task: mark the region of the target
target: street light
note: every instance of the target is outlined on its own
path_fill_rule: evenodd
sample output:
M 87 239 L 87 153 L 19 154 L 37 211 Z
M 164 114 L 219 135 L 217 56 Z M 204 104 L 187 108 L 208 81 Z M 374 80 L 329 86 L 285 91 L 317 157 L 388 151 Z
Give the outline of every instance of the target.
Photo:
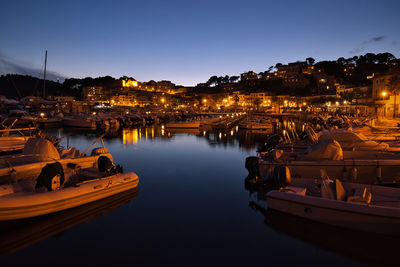
M 207 103 L 207 99 L 203 99 L 203 103 L 206 104 Z
M 384 91 L 380 94 L 384 97 L 386 97 L 387 93 L 388 92 Z

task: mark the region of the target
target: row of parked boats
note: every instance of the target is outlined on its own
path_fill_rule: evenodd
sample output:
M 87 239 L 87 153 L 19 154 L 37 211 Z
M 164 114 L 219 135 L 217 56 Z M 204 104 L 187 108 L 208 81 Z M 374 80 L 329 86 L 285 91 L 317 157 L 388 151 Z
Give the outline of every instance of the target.
M 245 166 L 249 172 L 246 182 L 248 187 L 258 191 L 261 187 L 269 209 L 275 210 L 319 222 L 341 227 L 390 235 L 400 236 L 400 230 L 398 226 L 400 222 L 400 146 L 397 136 L 397 128 L 389 131 L 378 130 L 373 126 L 366 124 L 343 128 L 321 127 L 319 132 L 314 131 L 315 125 L 309 124 L 304 125 L 304 131 L 291 139 L 276 135 L 272 135 L 265 144 L 259 147 L 256 156 L 247 157 Z
M 220 115 L 216 114 L 207 116 L 200 116 L 185 118 L 184 117 L 176 120 L 167 122 L 165 125 L 166 128 L 171 129 L 197 129 L 220 130 L 227 130 L 238 124 L 239 122 L 243 120 L 243 114 L 228 114 Z

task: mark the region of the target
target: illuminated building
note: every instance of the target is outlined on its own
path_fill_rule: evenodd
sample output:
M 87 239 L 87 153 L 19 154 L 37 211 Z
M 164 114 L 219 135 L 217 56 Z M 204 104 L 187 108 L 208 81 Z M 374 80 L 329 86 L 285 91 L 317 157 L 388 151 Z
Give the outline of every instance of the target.
M 125 87 L 134 88 L 138 86 L 138 82 L 134 80 L 126 79 L 128 80 L 122 80 L 122 87 Z

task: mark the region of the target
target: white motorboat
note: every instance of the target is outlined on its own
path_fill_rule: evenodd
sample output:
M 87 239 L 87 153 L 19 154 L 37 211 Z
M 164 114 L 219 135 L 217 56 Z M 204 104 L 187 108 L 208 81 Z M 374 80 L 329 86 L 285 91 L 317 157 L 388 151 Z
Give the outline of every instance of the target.
M 59 175 L 52 177 L 43 171 L 38 179 L 31 179 L 16 183 L 0 186 L 0 220 L 12 220 L 35 217 L 60 211 L 72 208 L 96 201 L 137 187 L 139 180 L 138 176 L 134 172 L 124 173 L 113 173 L 101 171 L 96 168 L 88 168 L 72 172 L 65 177 Z M 60 163 L 55 163 L 55 165 L 48 165 L 48 170 Z
M 21 110 L 11 110 L 9 113 L 9 118 L 12 119 L 18 119 L 15 124 L 18 125 L 33 125 L 37 122 L 38 118 L 31 116 L 27 111 Z
M 165 127 L 168 128 L 199 128 L 200 125 L 200 121 L 193 120 L 191 121 L 182 121 L 172 122 L 166 123 Z
M 96 127 L 96 122 L 93 118 L 89 117 L 79 116 L 67 116 L 63 118 L 63 123 L 64 121 L 65 126 L 83 128 L 88 128 L 95 129 Z
M 247 118 L 239 123 L 238 126 L 239 129 L 252 130 L 257 130 L 264 131 L 268 133 L 273 133 L 274 129 L 274 127 L 271 122 L 271 119 L 257 116 L 254 117 L 248 118 Z
M 53 143 L 47 139 L 38 137 L 28 139 L 21 154 L 0 157 L 0 184 L 5 184 L 27 179 L 31 177 L 38 177 L 43 168 L 50 163 L 59 162 L 64 169 L 72 167 L 76 169 L 99 166 L 99 160 L 101 161 L 106 159 L 112 162 L 112 156 L 105 147 L 94 148 L 89 156 L 86 156 L 86 152 L 82 153 L 74 148 L 57 150 Z
M 0 136 L 0 153 L 14 153 L 23 149 L 25 144 L 30 137 L 31 136 Z
M 326 130 L 319 133 L 319 141 L 324 140 L 330 139 L 338 141 L 341 146 L 343 150 L 351 150 L 374 151 L 397 152 L 400 152 L 400 146 L 391 146 L 387 143 L 380 141 L 370 140 L 373 139 L 372 135 L 369 139 L 362 133 L 354 131 L 350 129 L 337 129 L 333 130 Z
M 397 153 L 392 153 L 376 151 L 344 151 L 338 142 L 333 140 L 324 140 L 310 147 L 302 152 L 291 152 L 280 150 L 275 150 L 263 154 L 259 157 L 248 157 L 246 160 L 246 167 L 250 173 L 255 175 L 262 179 L 266 178 L 268 172 L 276 166 L 284 164 L 290 169 L 292 176 L 297 178 L 312 177 L 318 176 L 321 168 L 326 169 L 329 174 L 335 179 L 340 179 L 349 181 L 365 183 L 388 182 L 400 182 L 400 157 Z
M 42 127 L 53 127 L 58 126 L 63 124 L 63 118 L 59 117 L 42 117 L 44 118 L 39 118 L 37 121 L 38 125 L 40 125 Z
M 247 121 L 243 121 L 238 125 L 239 129 L 252 130 L 264 131 L 266 133 L 273 133 L 274 129 L 273 125 L 271 123 L 267 123 Z
M 269 191 L 266 195 L 268 209 L 276 210 L 282 212 L 315 221 L 336 226 L 364 231 L 397 236 L 400 236 L 400 189 L 375 185 L 370 185 L 341 182 L 337 180 L 333 181 L 326 178 L 321 180 L 315 179 L 292 179 L 290 186 L 283 187 L 278 190 Z

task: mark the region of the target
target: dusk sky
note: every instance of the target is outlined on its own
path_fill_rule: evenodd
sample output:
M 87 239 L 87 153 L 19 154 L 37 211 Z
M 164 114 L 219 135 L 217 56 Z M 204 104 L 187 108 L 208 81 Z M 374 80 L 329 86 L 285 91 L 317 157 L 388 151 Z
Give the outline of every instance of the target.
M 299 61 L 311 56 L 317 61 L 334 59 L 369 53 L 391 52 L 396 58 L 400 57 L 400 0 L 295 1 L 152 1 L 31 1 L 7 0 L 1 2 L 0 15 L 1 38 L 0 47 L 0 74 L 17 72 L 37 76 L 43 67 L 45 50 L 48 50 L 48 70 L 60 77 L 95 77 L 109 75 L 118 78 L 124 75 L 131 76 L 140 81 L 157 80 L 169 80 L 175 83 L 188 86 L 207 81 L 211 75 L 236 75 L 251 70 L 258 72 L 267 70 L 272 64 Z

